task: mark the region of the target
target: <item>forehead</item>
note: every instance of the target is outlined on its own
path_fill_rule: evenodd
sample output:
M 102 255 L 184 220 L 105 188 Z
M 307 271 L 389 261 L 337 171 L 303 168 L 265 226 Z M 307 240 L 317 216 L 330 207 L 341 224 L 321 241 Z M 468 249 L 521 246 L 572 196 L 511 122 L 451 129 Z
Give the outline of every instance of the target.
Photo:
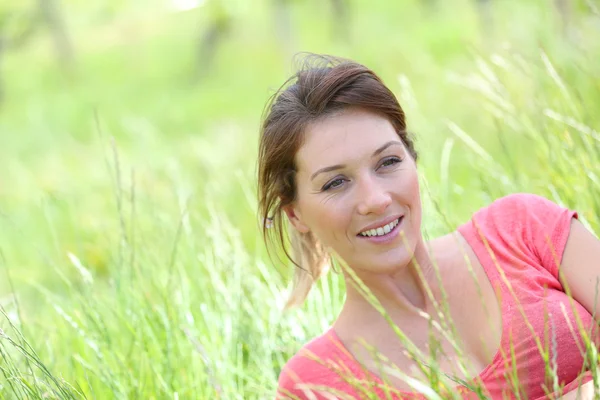
M 296 156 L 299 169 L 308 171 L 335 164 L 342 164 L 370 155 L 383 144 L 392 140 L 399 140 L 398 136 L 389 120 L 383 116 L 376 113 L 360 109 L 348 109 L 326 117 L 311 124 L 305 132 L 304 141 Z

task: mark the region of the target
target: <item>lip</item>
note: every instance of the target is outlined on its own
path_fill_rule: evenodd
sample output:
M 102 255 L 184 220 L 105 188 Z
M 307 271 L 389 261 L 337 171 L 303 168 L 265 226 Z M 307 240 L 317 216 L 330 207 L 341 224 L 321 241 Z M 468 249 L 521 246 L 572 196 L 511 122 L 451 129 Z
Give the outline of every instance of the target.
M 367 226 L 361 229 L 357 234 L 357 236 L 361 236 L 360 233 L 368 230 L 375 229 L 382 227 L 404 216 L 400 214 L 396 214 L 398 215 L 393 215 L 382 220 Z

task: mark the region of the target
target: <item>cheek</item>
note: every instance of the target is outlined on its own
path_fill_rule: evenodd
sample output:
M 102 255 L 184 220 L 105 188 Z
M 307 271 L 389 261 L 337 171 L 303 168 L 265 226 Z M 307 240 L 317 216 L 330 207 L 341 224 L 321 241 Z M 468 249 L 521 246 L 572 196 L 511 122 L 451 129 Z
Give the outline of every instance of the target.
M 404 176 L 399 180 L 397 186 L 393 189 L 398 195 L 398 201 L 408 208 L 410 215 L 410 221 L 413 228 L 418 229 L 420 228 L 422 209 L 420 191 L 420 186 L 417 172 L 414 170 Z
M 330 201 L 313 205 L 313 213 L 311 213 L 310 226 L 314 233 L 321 241 L 325 245 L 334 249 L 338 247 L 338 243 L 343 240 L 347 240 L 347 232 L 350 222 L 351 214 L 344 206 L 344 205 L 334 201 Z
M 394 192 L 402 198 L 404 202 L 408 203 L 413 207 L 415 206 L 414 202 L 420 203 L 420 186 L 418 176 L 416 171 L 406 171 L 406 173 L 399 176 L 391 183 L 394 187 L 388 188 L 393 192 Z
M 410 183 L 411 200 L 412 206 L 411 212 L 412 214 L 411 219 L 415 229 L 420 230 L 421 221 L 422 215 L 422 206 L 421 201 L 419 181 L 416 175 Z
M 417 207 L 420 212 L 421 208 L 421 203 L 420 188 L 419 181 L 417 177 L 415 177 L 411 183 L 410 182 L 411 186 L 410 189 L 412 194 L 413 204 L 414 202 L 413 207 Z

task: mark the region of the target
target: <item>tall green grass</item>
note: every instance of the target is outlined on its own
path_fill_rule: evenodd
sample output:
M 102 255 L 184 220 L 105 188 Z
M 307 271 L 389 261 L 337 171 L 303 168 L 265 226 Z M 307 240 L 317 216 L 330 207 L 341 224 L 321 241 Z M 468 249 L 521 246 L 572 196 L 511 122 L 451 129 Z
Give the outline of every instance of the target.
M 543 1 L 493 1 L 494 25 L 483 26 L 471 1 L 440 2 L 437 10 L 425 9 L 418 1 L 354 4 L 351 41 L 331 38 L 330 14 L 315 9 L 317 2 L 293 2 L 294 48 L 286 48 L 274 38 L 270 2 L 257 2 L 234 15 L 237 24 L 220 48 L 214 68 L 204 82 L 191 82 L 195 29 L 209 18 L 200 11 L 166 15 L 133 7 L 123 17 L 97 21 L 90 16 L 94 8 L 77 5 L 70 15 L 78 54 L 76 74 L 66 77 L 57 69 L 43 37 L 5 58 L 6 101 L 0 109 L 0 261 L 1 270 L 0 397 L 8 398 L 272 399 L 281 366 L 305 342 L 333 323 L 343 299 L 343 286 L 338 274 L 320 282 L 303 308 L 284 314 L 281 309 L 291 274 L 290 265 L 275 265 L 267 256 L 260 238 L 255 199 L 255 162 L 259 119 L 268 95 L 291 73 L 289 54 L 297 50 L 332 53 L 357 59 L 379 72 L 398 96 L 408 116 L 409 128 L 416 133 L 424 192 L 424 234 L 430 238 L 448 232 L 494 198 L 517 191 L 535 192 L 579 211 L 581 219 L 594 232 L 599 228 L 600 80 L 600 18 L 591 2 L 575 2 L 569 29 L 563 33 L 560 15 Z M 124 37 L 116 41 L 114 33 L 126 28 Z M 597 351 L 590 361 L 598 363 Z

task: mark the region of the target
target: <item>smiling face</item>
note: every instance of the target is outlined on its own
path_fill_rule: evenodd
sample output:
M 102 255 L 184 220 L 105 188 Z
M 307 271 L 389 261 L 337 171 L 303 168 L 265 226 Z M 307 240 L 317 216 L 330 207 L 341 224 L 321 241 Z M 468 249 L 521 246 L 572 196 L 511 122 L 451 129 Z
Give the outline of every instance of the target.
M 384 116 L 360 109 L 350 108 L 326 117 L 310 125 L 306 131 L 303 144 L 296 155 L 297 173 L 296 177 L 297 195 L 295 202 L 285 210 L 295 228 L 301 232 L 311 231 L 323 244 L 339 256 L 358 273 L 392 273 L 408 264 L 421 237 L 421 205 L 418 178 L 415 162 L 390 123 Z

